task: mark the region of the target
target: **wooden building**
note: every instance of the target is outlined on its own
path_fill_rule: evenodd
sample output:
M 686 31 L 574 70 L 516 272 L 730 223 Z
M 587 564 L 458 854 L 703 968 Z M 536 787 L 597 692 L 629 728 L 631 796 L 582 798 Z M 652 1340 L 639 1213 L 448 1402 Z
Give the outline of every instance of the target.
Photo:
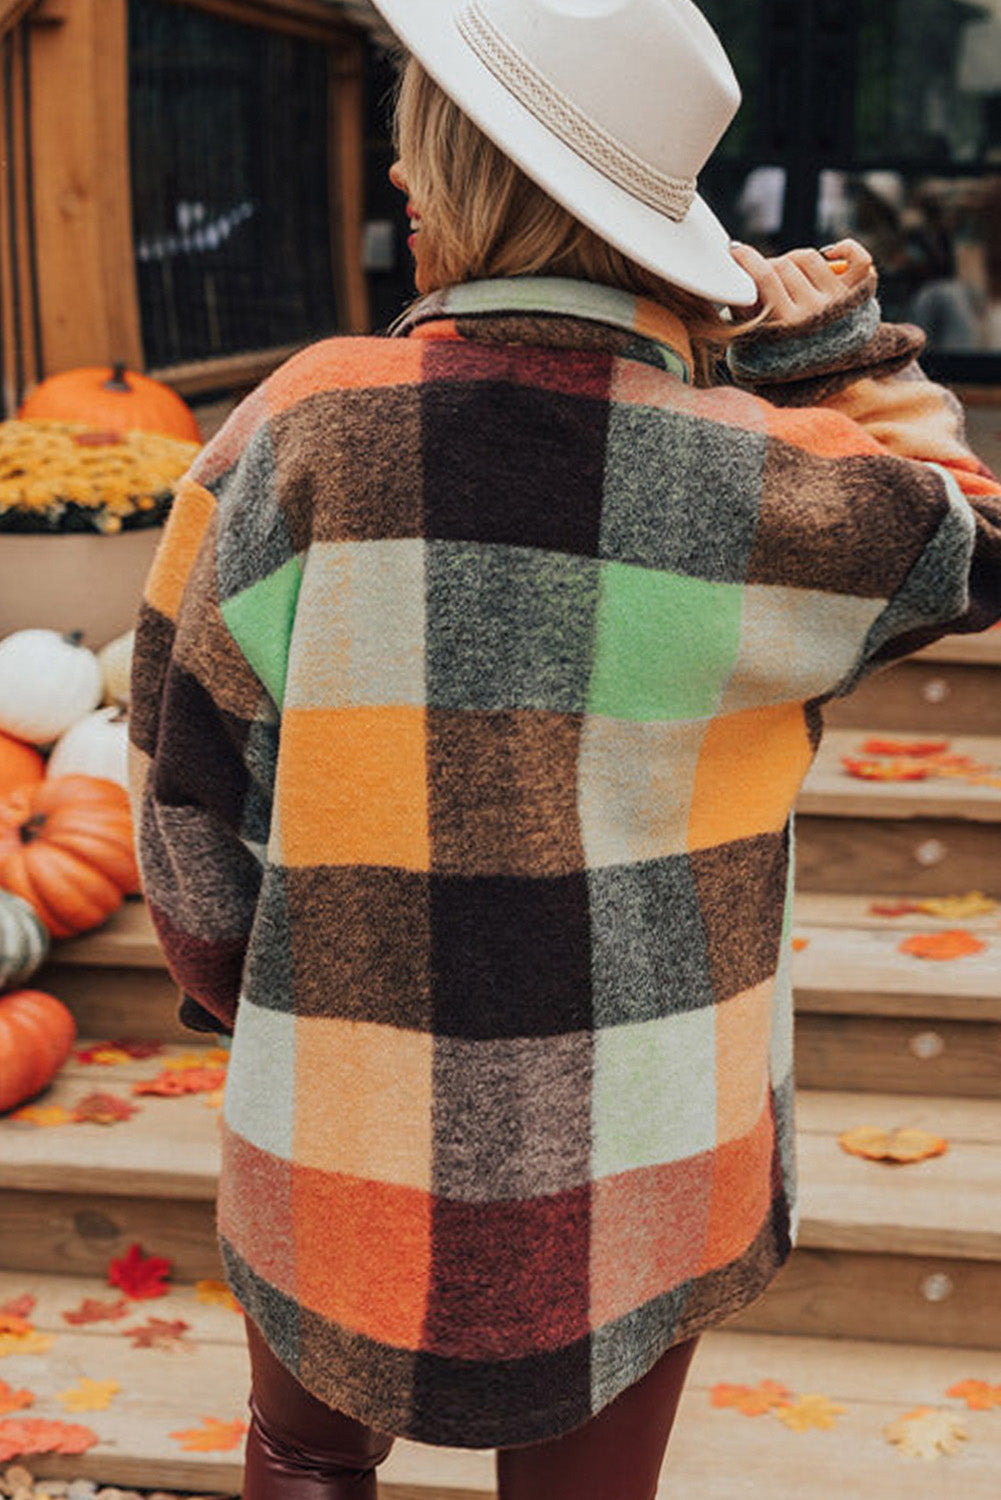
M 329 332 L 367 330 L 372 319 L 363 263 L 366 47 L 382 25 L 365 0 L 0 0 L 0 415 L 12 415 L 24 393 L 42 376 L 71 367 L 119 360 L 157 374 L 187 396 L 244 389 L 267 373 L 289 350 Z

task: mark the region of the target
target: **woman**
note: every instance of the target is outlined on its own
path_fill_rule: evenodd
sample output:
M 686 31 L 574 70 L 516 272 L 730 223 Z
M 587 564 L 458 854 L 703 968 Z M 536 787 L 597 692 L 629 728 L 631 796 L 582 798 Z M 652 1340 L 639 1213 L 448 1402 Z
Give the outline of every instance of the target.
M 697 196 L 694 178 L 736 110 L 737 88 L 717 39 L 688 0 L 378 0 L 412 54 L 399 96 L 397 185 L 410 196 L 419 300 L 387 339 L 334 339 L 299 354 L 242 405 L 183 482 L 139 618 L 133 698 L 134 791 L 146 896 L 193 1028 L 233 1031 L 218 1226 L 230 1284 L 246 1312 L 254 1381 L 245 1496 L 250 1500 L 375 1496 L 375 1468 L 397 1434 L 440 1445 L 496 1447 L 502 1500 L 651 1500 L 696 1338 L 760 1295 L 789 1255 L 795 1231 L 789 922 L 792 803 L 819 743 L 822 705 L 874 668 L 947 631 L 984 628 L 1000 610 L 1001 488 L 966 448 L 955 405 L 913 365 L 919 334 L 880 325 L 870 259 L 855 243 L 766 260 L 730 242 Z M 730 378 L 712 386 L 713 353 L 729 342 Z

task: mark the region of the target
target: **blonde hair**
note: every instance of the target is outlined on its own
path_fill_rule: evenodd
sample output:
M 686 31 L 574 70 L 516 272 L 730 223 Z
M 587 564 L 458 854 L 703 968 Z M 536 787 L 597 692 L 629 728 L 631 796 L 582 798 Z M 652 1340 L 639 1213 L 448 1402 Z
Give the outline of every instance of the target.
M 419 206 L 435 283 L 442 286 L 471 280 L 537 274 L 564 276 L 610 285 L 658 302 L 680 318 L 691 337 L 700 379 L 707 381 L 713 360 L 745 324 L 725 321 L 715 303 L 677 287 L 641 266 L 589 229 L 533 182 L 469 119 L 412 56 L 404 64 L 396 95 L 394 139 L 413 201 Z

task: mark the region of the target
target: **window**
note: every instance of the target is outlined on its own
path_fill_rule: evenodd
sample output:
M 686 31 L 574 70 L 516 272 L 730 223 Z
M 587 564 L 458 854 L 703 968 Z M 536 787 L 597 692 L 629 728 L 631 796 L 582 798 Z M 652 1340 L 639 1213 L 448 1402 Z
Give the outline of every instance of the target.
M 129 115 L 135 249 L 143 346 L 147 364 L 156 367 L 309 341 L 342 327 L 331 241 L 331 176 L 327 52 L 314 42 L 237 22 L 168 0 L 129 0 Z

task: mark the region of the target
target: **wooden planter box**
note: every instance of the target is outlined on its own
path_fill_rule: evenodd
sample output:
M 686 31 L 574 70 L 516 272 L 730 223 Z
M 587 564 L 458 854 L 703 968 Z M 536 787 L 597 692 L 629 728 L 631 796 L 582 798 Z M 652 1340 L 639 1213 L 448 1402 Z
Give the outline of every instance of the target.
M 23 628 L 50 628 L 62 631 L 83 630 L 85 644 L 94 651 L 132 627 L 162 528 L 157 527 L 114 535 L 86 534 L 0 534 L 0 637 Z

